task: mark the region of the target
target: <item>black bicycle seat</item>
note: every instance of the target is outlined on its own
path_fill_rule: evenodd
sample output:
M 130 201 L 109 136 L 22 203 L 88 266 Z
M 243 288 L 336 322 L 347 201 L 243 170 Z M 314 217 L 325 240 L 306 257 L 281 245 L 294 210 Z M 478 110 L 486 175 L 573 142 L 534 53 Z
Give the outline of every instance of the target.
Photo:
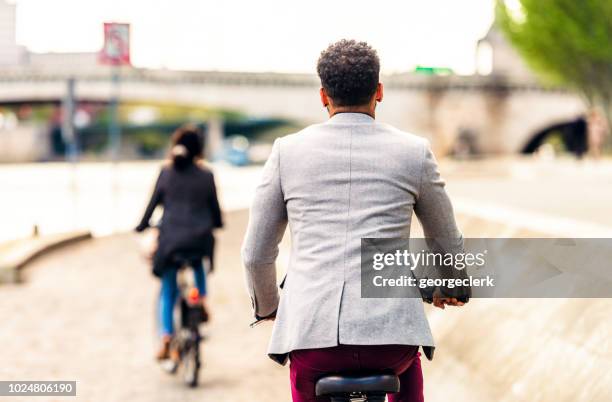
M 317 396 L 336 395 L 350 393 L 365 393 L 370 392 L 393 393 L 399 392 L 400 385 L 398 376 L 391 374 L 370 374 L 368 375 L 331 375 L 320 378 L 317 382 L 315 391 Z

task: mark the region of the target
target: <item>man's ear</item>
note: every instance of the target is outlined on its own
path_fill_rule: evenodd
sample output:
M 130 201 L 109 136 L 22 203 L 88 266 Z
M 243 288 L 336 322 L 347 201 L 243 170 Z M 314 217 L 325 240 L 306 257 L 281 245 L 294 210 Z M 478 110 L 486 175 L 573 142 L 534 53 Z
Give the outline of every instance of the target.
M 323 106 L 323 107 L 327 107 L 329 104 L 329 99 L 326 92 L 324 88 L 320 88 L 320 99 Z
M 384 91 L 383 88 L 383 84 L 379 82 L 377 85 L 376 96 L 376 100 L 377 102 L 381 102 L 383 99 L 383 95 Z

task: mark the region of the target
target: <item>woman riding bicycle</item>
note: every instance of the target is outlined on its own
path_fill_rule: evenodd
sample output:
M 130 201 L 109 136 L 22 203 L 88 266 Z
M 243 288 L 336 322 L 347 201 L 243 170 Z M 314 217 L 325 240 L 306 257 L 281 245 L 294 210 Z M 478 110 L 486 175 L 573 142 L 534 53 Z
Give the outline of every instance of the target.
M 170 342 L 174 333 L 173 318 L 174 305 L 178 296 L 177 273 L 179 266 L 173 257 L 178 253 L 187 253 L 194 258 L 192 265 L 205 319 L 209 316 L 206 307 L 206 277 L 202 261 L 205 256 L 210 262 L 210 271 L 213 271 L 214 229 L 222 227 L 222 220 L 213 173 L 202 164 L 203 144 L 202 134 L 197 127 L 186 125 L 181 127 L 173 134 L 170 155 L 171 162 L 162 168 L 149 203 L 142 219 L 136 230 L 141 232 L 148 228 L 150 219 L 157 205 L 163 205 L 163 214 L 159 228 L 158 245 L 153 257 L 153 272 L 161 281 L 161 287 L 159 305 L 159 316 L 161 343 L 157 356 L 158 360 L 167 359 L 170 354 Z

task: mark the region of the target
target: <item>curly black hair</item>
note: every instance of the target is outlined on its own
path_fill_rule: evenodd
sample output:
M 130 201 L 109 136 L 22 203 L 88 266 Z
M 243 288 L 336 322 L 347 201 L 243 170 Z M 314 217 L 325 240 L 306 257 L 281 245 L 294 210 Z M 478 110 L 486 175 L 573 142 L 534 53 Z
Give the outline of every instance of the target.
M 380 62 L 376 51 L 368 43 L 352 40 L 342 39 L 321 52 L 317 65 L 317 71 L 323 87 L 336 106 L 355 106 L 367 104 L 376 91 L 379 80 Z

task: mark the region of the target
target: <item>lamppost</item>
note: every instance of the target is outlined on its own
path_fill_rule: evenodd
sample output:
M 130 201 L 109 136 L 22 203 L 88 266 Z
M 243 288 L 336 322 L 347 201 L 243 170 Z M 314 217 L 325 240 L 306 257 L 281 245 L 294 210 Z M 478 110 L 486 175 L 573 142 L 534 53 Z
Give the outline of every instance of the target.
M 69 77 L 66 84 L 66 92 L 62 102 L 62 136 L 65 146 L 65 158 L 67 163 L 70 163 L 70 190 L 73 206 L 72 210 L 73 220 L 72 230 L 78 226 L 78 191 L 77 174 L 78 152 L 78 141 L 75 129 L 75 111 L 76 107 L 75 94 L 75 78 Z
M 111 71 L 111 92 L 109 102 L 109 111 L 108 142 L 112 161 L 111 184 L 112 201 L 111 212 L 111 230 L 114 231 L 117 227 L 117 212 L 119 209 L 119 187 L 117 171 L 121 148 L 121 129 L 119 113 L 120 81 L 120 72 L 121 66 L 130 65 L 130 25 L 123 23 L 104 23 L 104 45 L 100 55 L 100 63 L 110 65 Z
M 76 162 L 78 158 L 78 144 L 74 126 L 75 106 L 75 79 L 71 77 L 67 79 L 66 92 L 62 102 L 62 136 L 63 140 L 66 145 L 65 151 L 66 161 Z

